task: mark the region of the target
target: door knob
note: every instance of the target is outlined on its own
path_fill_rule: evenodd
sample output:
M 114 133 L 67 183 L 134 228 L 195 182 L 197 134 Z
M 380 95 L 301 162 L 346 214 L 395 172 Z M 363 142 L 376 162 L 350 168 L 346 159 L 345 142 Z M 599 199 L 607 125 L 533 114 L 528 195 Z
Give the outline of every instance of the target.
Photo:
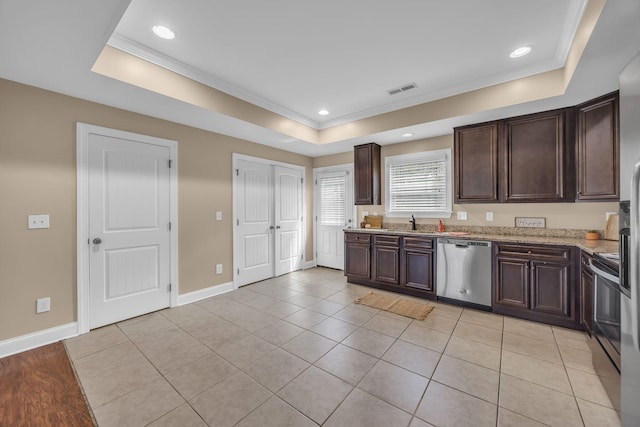
M 276 226 L 276 229 L 280 229 L 281 228 L 278 224 L 278 226 Z
M 93 243 L 97 245 L 102 243 L 102 242 L 101 238 L 94 238 L 93 241 Z
M 276 227 L 273 226 L 270 226 L 269 229 L 272 230 Z

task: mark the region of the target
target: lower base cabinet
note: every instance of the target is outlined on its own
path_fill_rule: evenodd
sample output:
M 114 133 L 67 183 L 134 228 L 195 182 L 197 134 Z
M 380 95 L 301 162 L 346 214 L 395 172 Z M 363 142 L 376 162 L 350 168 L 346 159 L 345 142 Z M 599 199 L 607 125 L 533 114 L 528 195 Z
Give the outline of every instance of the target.
M 592 336 L 593 326 L 593 284 L 593 274 L 589 266 L 589 262 L 592 256 L 582 251 L 581 255 L 580 270 L 580 300 L 581 304 L 580 311 L 580 323 L 587 332 Z

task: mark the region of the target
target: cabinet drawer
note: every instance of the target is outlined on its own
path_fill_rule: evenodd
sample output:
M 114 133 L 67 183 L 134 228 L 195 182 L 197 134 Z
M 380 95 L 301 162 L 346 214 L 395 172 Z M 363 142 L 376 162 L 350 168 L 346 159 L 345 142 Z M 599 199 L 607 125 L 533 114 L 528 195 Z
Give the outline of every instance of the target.
M 501 243 L 497 245 L 497 256 L 520 257 L 537 258 L 561 261 L 566 260 L 567 262 L 571 260 L 571 248 L 566 247 L 552 246 L 525 245 L 517 244 L 505 244 Z
M 404 247 L 408 249 L 434 249 L 434 239 L 430 238 L 408 237 L 404 237 Z
M 380 246 L 391 246 L 398 247 L 400 243 L 400 236 L 384 235 L 374 235 L 374 244 Z
M 345 233 L 345 242 L 353 242 L 366 243 L 370 243 L 371 241 L 371 236 L 370 234 L 358 233 Z

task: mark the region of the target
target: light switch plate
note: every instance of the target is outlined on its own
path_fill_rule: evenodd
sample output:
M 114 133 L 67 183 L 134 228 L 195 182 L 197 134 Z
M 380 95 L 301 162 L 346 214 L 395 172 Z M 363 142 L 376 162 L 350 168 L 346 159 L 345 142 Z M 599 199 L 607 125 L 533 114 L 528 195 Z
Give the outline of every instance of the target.
M 217 221 L 221 221 L 222 219 L 222 213 L 221 211 L 217 211 L 216 214 L 216 219 Z
M 467 220 L 467 212 L 465 211 L 458 211 L 457 214 L 457 219 L 460 220 Z
M 494 219 L 494 217 L 493 212 L 489 211 L 487 211 L 486 214 L 486 221 L 493 221 Z
M 41 298 L 36 300 L 36 312 L 37 314 L 47 312 L 51 311 L 50 310 L 50 297 L 45 297 L 47 298 Z
M 222 274 L 223 268 L 222 264 L 216 264 L 216 274 Z
M 49 215 L 28 215 L 28 229 L 49 229 Z

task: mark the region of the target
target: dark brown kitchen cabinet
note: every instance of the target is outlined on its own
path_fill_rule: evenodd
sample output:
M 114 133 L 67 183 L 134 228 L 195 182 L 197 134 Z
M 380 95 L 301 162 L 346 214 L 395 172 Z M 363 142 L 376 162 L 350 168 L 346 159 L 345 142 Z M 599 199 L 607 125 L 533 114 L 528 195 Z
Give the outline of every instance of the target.
M 347 276 L 362 279 L 369 279 L 371 276 L 370 262 L 371 258 L 370 246 L 371 240 L 371 235 L 359 233 L 345 233 L 345 265 L 344 274 Z
M 377 205 L 381 204 L 381 170 L 380 145 L 373 143 L 359 145 L 354 147 L 354 199 L 355 205 Z
M 572 141 L 574 137 L 574 116 L 573 109 L 562 109 L 506 119 L 504 125 L 501 150 L 503 162 L 502 189 L 503 202 L 555 202 L 574 201 L 575 182 L 573 165 L 574 161 Z
M 499 169 L 498 146 L 499 122 L 493 122 L 467 126 L 454 129 L 454 159 L 455 203 L 495 203 L 500 201 L 499 190 Z
M 576 107 L 577 111 L 577 189 L 576 200 L 584 201 L 619 200 L 619 134 L 618 91 L 582 104 Z
M 574 285 L 575 250 L 570 247 L 505 243 L 495 243 L 494 248 L 494 295 L 493 308 L 494 312 L 575 329 L 579 328 L 579 308 Z
M 372 268 L 372 275 L 371 280 L 393 285 L 398 285 L 400 268 L 399 264 L 400 258 L 400 237 L 388 235 L 374 235 Z
M 581 254 L 580 271 L 580 300 L 581 304 L 580 309 L 580 323 L 587 332 L 592 336 L 593 324 L 593 274 L 589 266 L 589 262 L 592 258 L 588 253 L 582 252 Z
M 401 286 L 411 289 L 416 289 L 429 294 L 435 299 L 436 295 L 435 278 L 435 239 L 424 237 L 404 237 L 402 246 L 400 266 L 400 282 Z

